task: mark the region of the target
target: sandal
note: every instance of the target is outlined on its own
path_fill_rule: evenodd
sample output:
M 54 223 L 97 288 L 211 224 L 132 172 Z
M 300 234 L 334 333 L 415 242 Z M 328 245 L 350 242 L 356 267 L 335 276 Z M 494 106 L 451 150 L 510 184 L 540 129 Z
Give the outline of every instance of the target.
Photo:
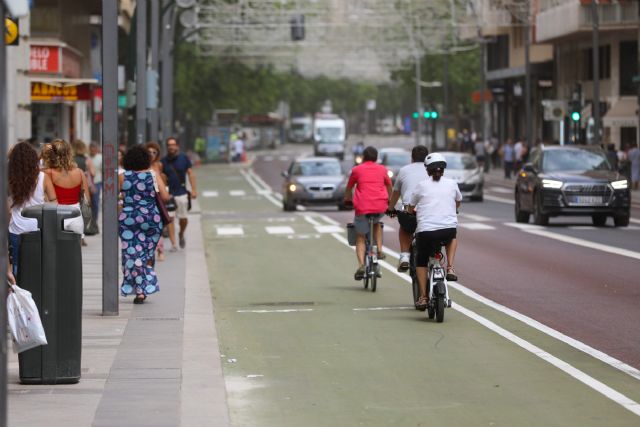
M 453 266 L 449 266 L 447 267 L 446 280 L 454 281 L 458 281 L 458 277 Z
M 378 252 L 377 258 L 378 260 L 382 260 L 386 259 L 386 254 L 384 252 L 380 251 L 381 252 Z
M 134 304 L 143 304 L 146 298 L 146 296 L 142 294 L 137 294 L 133 301 Z
M 429 299 L 426 297 L 422 297 L 421 295 L 415 303 L 415 307 L 419 310 L 421 311 L 425 311 L 427 307 Z

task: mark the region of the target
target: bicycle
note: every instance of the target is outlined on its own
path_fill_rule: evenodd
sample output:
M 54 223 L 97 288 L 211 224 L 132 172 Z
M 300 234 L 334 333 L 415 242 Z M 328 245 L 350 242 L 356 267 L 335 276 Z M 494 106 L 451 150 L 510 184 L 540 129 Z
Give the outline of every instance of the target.
M 428 285 L 427 292 L 429 299 L 426 310 L 430 320 L 435 318 L 438 323 L 444 322 L 444 309 L 451 307 L 453 301 L 449 298 L 446 274 L 446 258 L 442 249 L 446 244 L 446 242 L 439 242 L 439 248 L 434 255 L 429 257 L 428 266 Z M 417 257 L 417 249 L 414 238 L 411 245 L 410 254 L 410 275 L 412 279 L 413 300 L 416 310 L 423 310 L 416 305 L 420 294 L 418 281 L 416 273 L 415 260 Z
M 377 288 L 377 279 L 381 277 L 381 271 L 378 262 L 378 253 L 377 246 L 374 241 L 374 233 L 375 219 L 377 218 L 377 214 L 366 214 L 369 224 L 369 231 L 365 236 L 365 273 L 363 279 L 364 285 L 364 289 L 368 288 L 370 281 L 371 283 L 371 291 L 375 292 Z M 382 224 L 380 221 L 380 225 L 382 228 Z

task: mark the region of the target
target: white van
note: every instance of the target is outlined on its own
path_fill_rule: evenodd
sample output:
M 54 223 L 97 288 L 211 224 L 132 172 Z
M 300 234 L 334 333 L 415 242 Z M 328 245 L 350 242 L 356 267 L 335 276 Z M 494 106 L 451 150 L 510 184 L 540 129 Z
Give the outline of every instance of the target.
M 315 156 L 335 156 L 342 160 L 344 159 L 346 140 L 346 125 L 344 120 L 337 115 L 325 114 L 317 114 L 314 121 L 313 126 L 314 152 Z
M 313 119 L 309 116 L 302 116 L 300 117 L 295 117 L 291 119 L 291 125 L 289 131 L 289 140 L 298 143 L 311 142 L 313 138 Z

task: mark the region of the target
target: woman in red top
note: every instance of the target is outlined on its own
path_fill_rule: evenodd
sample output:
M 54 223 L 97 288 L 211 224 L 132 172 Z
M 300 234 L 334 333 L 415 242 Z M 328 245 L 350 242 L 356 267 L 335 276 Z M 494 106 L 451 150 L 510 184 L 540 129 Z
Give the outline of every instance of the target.
M 56 194 L 58 204 L 63 205 L 70 205 L 80 209 L 80 197 L 81 191 L 84 191 L 85 200 L 90 201 L 90 195 L 87 181 L 84 173 L 77 166 L 73 160 L 73 152 L 70 144 L 61 139 L 55 139 L 43 153 L 43 159 L 46 168 L 44 172 L 49 176 L 53 184 Z M 77 217 L 65 220 L 64 226 L 66 230 L 73 231 L 79 234 L 83 234 L 84 228 L 84 223 L 81 215 Z M 83 238 L 82 242 L 83 246 L 87 246 Z
M 382 234 L 379 222 L 387 209 L 389 197 L 392 191 L 392 184 L 385 167 L 377 163 L 378 152 L 374 147 L 370 146 L 364 149 L 363 156 L 363 163 L 353 168 L 346 188 L 344 198 L 345 202 L 350 202 L 352 198 L 352 190 L 355 185 L 355 193 L 353 197 L 353 203 L 355 210 L 354 224 L 356 233 L 356 253 L 359 265 L 354 276 L 354 280 L 362 280 L 364 273 L 365 237 L 369 230 L 369 224 L 365 214 L 378 214 L 374 228 L 375 239 L 378 251 L 378 259 L 384 259 L 385 255 L 382 251 Z

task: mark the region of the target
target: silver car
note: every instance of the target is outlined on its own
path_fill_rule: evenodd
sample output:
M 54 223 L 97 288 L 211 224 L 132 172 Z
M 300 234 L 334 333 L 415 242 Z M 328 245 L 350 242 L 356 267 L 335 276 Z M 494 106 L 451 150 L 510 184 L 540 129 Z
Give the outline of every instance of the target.
M 411 162 L 411 153 L 405 149 L 397 148 L 381 148 L 378 153 L 378 162 L 386 167 L 389 178 L 394 182 L 397 175 L 400 169 Z
M 449 152 L 440 152 L 445 157 L 447 164 L 445 171 L 444 176 L 454 180 L 458 183 L 459 190 L 464 198 L 477 201 L 483 201 L 484 174 L 482 167 L 480 167 L 473 156 L 467 153 Z
M 292 211 L 296 209 L 296 205 L 322 205 L 335 204 L 341 211 L 348 208 L 343 204 L 343 200 L 347 179 L 340 162 L 336 158 L 318 157 L 310 157 L 294 160 L 287 170 L 282 172 L 284 179 L 282 190 L 284 211 Z

